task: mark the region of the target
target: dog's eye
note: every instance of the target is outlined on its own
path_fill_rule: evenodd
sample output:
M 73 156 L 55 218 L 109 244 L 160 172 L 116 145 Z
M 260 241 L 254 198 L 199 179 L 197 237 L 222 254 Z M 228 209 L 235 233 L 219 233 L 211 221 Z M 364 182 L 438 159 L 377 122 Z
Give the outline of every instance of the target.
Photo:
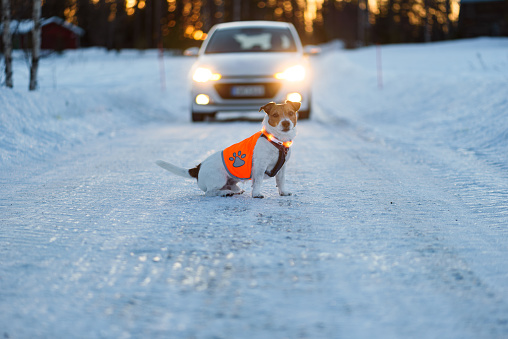
M 274 113 L 272 116 L 275 118 L 279 117 L 279 114 L 278 113 Z

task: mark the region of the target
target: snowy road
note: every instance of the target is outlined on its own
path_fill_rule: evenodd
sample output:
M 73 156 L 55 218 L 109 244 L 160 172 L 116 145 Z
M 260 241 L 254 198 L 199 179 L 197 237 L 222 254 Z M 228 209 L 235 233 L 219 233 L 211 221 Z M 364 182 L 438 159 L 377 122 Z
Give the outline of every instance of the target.
M 204 158 L 203 150 L 217 150 L 235 140 L 233 136 L 220 137 L 225 129 L 248 135 L 258 128 L 258 123 L 241 123 L 164 126 L 125 131 L 111 140 L 105 137 L 57 160 L 47 168 L 39 167 L 3 179 L 2 224 L 10 229 L 2 234 L 2 310 L 2 331 L 12 337 L 103 337 L 248 338 L 360 338 L 383 337 L 504 338 L 508 333 L 506 271 L 506 245 L 497 238 L 499 230 L 469 207 L 458 192 L 403 153 L 356 132 L 346 125 L 302 122 L 287 180 L 295 196 L 277 197 L 273 180 L 264 183 L 265 200 L 253 200 L 248 195 L 217 199 L 205 198 L 194 182 L 172 176 L 152 163 L 158 158 L 173 159 L 190 166 Z
M 250 199 L 250 184 L 245 183 L 246 194 L 229 198 L 206 198 L 193 181 L 171 175 L 154 164 L 158 158 L 192 167 L 208 155 L 258 130 L 260 124 L 251 122 L 190 123 L 179 115 L 187 104 L 181 84 L 189 61 L 168 57 L 168 90 L 162 99 L 152 70 L 157 70 L 156 54 L 105 54 L 95 50 L 68 55 L 68 74 L 63 72 L 56 91 L 49 82 L 39 93 L 0 92 L 1 115 L 0 136 L 0 266 L 0 336 L 7 338 L 496 338 L 508 338 L 508 160 L 506 156 L 508 121 L 506 38 L 438 44 L 395 46 L 385 48 L 385 89 L 376 89 L 374 47 L 353 51 L 331 50 L 319 58 L 313 120 L 300 122 L 286 178 L 291 197 L 278 197 L 273 178 L 263 184 L 264 199 Z M 84 88 L 88 78 L 105 70 L 112 72 L 98 88 Z M 51 74 L 51 67 L 42 63 L 42 74 Z M 116 72 L 130 67 L 134 72 Z

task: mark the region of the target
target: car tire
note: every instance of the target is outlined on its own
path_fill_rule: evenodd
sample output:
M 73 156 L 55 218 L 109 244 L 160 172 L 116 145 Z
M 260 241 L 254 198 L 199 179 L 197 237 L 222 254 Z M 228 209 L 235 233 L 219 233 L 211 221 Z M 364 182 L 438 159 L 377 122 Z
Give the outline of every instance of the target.
M 309 110 L 299 111 L 298 112 L 298 119 L 301 120 L 306 120 L 310 118 L 310 111 L 311 113 L 310 108 Z
M 196 113 L 192 112 L 192 122 L 200 122 L 204 121 L 205 116 L 204 114 Z
M 305 110 L 298 111 L 298 119 L 301 120 L 308 120 L 310 117 L 311 109 L 312 105 L 312 98 L 310 94 L 309 95 L 309 99 L 308 108 L 309 109 Z
M 200 113 L 192 112 L 192 122 L 202 122 L 207 118 L 214 119 L 216 114 L 217 113 Z

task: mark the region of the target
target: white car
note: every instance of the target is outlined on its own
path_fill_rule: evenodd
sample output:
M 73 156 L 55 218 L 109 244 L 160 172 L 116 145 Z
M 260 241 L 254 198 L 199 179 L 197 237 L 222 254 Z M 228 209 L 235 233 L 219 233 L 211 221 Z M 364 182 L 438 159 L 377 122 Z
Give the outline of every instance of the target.
M 293 25 L 288 23 L 265 21 L 244 21 L 214 25 L 197 53 L 198 58 L 191 70 L 192 116 L 192 121 L 201 121 L 208 117 L 214 118 L 217 112 L 258 111 L 260 107 L 271 101 L 282 104 L 286 100 L 301 102 L 299 118 L 304 120 L 310 116 L 311 98 L 308 61 L 297 32 Z

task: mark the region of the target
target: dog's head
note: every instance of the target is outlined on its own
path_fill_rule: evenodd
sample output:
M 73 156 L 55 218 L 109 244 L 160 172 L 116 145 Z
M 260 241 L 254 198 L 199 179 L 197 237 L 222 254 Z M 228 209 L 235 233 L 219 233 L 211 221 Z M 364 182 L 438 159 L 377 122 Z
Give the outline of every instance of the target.
M 278 104 L 271 102 L 261 107 L 259 111 L 264 110 L 267 115 L 268 119 L 268 125 L 275 129 L 279 132 L 286 133 L 292 131 L 295 127 L 297 123 L 297 112 L 301 105 L 299 102 L 292 102 L 288 100 L 283 104 Z

